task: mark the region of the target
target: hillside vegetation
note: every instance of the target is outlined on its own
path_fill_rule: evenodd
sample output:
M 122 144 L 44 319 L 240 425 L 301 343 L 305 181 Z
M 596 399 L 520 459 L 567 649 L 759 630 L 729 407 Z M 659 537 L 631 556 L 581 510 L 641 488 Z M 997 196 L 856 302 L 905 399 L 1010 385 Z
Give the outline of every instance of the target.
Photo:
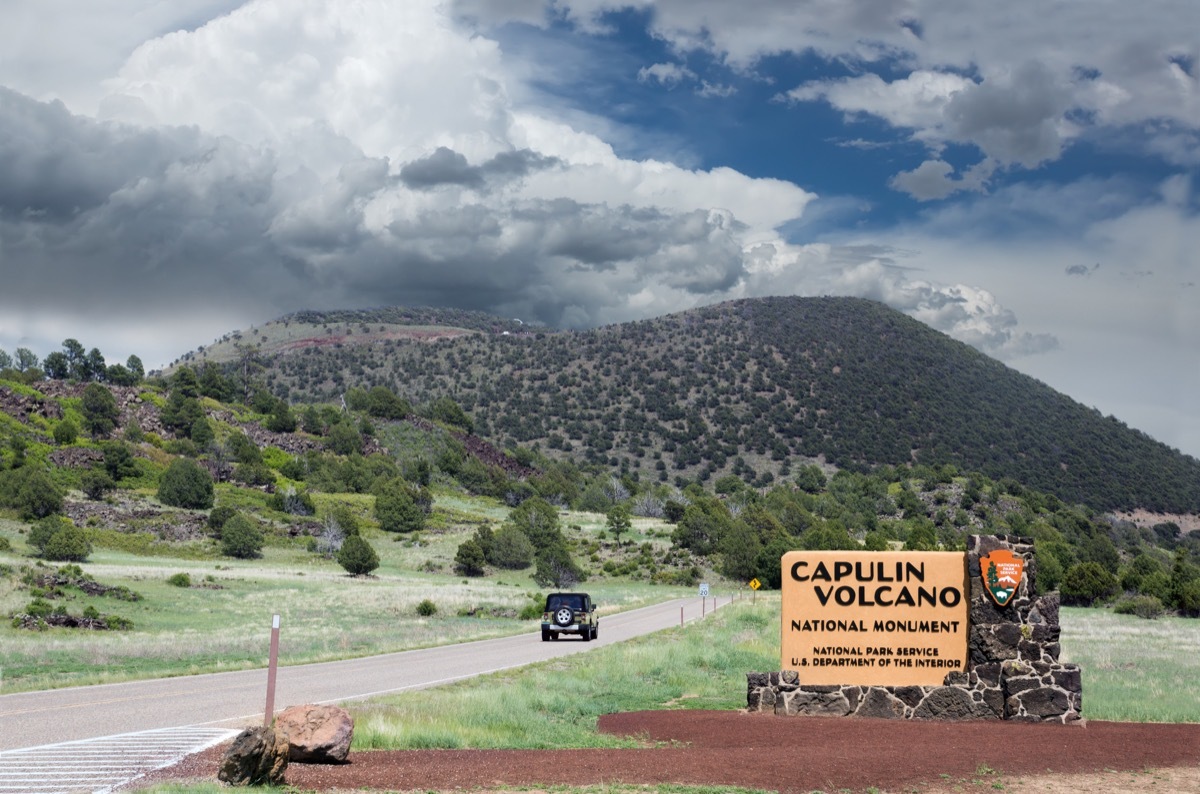
M 1012 476 L 996 478 L 949 463 L 832 468 L 784 453 L 772 478 L 733 461 L 739 473 L 660 477 L 586 449 L 515 444 L 494 434 L 495 424 L 537 421 L 537 408 L 497 415 L 477 401 L 473 413 L 445 393 L 417 402 L 365 379 L 348 385 L 337 402 L 289 402 L 271 391 L 282 385 L 249 356 L 230 368 L 178 366 L 170 376 L 143 380 L 137 360 L 112 367 L 71 340 L 39 363 L 26 351 L 0 375 L 0 607 L 0 661 L 10 687 L 105 676 L 254 665 L 261 648 L 228 636 L 228 627 L 284 603 L 299 631 L 296 661 L 394 650 L 393 635 L 417 643 L 521 630 L 521 622 L 537 619 L 545 590 L 584 586 L 610 604 L 636 603 L 708 581 L 719 587 L 743 586 L 753 577 L 777 589 L 781 555 L 790 549 L 961 549 L 968 533 L 1019 534 L 1036 539 L 1039 590 L 1058 589 L 1069 604 L 1103 605 L 1151 619 L 1168 612 L 1200 616 L 1200 535 L 1167 521 L 1141 525 L 1031 487 Z M 661 352 L 596 372 L 595 421 L 612 409 L 605 394 L 632 387 L 625 372 L 669 366 L 668 341 Z M 609 345 L 611 329 L 591 335 L 554 334 L 520 340 L 481 334 L 498 360 L 544 340 Z M 664 432 L 750 433 L 762 423 L 714 425 L 687 412 Z M 742 381 L 741 368 L 691 382 L 695 411 L 705 390 Z M 603 356 L 594 351 L 562 363 L 577 379 Z M 98 642 L 86 636 L 101 630 L 135 632 L 137 642 Z M 432 351 L 462 361 L 458 343 L 436 342 L 406 349 Z M 767 382 L 766 369 L 747 359 L 749 383 Z M 413 621 L 398 632 L 380 630 L 397 620 Z M 643 414 L 654 392 L 637 395 Z M 542 394 L 531 387 L 510 402 Z M 66 377 L 48 379 L 38 363 Z M 506 364 L 509 381 L 525 375 Z M 704 313 L 680 316 L 695 326 Z M 489 429 L 504 449 L 480 436 Z M 718 390 L 713 409 L 727 408 Z M 89 658 L 109 660 L 99 671 Z M 648 412 L 671 411 L 664 401 Z
M 294 315 L 266 326 L 257 337 L 268 341 L 284 331 L 311 343 L 240 348 L 242 369 L 260 368 L 262 382 L 274 393 L 295 402 L 336 400 L 351 387 L 385 386 L 415 404 L 450 396 L 472 417 L 474 433 L 503 448 L 528 447 L 551 457 L 601 465 L 649 482 L 706 482 L 730 473 L 759 488 L 787 478 L 798 463 L 821 462 L 861 472 L 882 464 L 950 465 L 997 479 L 1009 477 L 1063 499 L 1107 510 L 1140 508 L 1167 513 L 1200 513 L 1200 463 L 878 302 L 848 298 L 771 298 L 737 301 L 658 318 L 575 333 L 534 331 L 512 322 L 470 313 L 398 309 Z M 444 328 L 444 335 L 399 334 L 386 324 L 407 319 L 422 326 Z M 218 361 L 236 357 L 229 341 L 186 358 L 197 365 L 210 353 Z M 465 330 L 451 337 L 449 325 Z

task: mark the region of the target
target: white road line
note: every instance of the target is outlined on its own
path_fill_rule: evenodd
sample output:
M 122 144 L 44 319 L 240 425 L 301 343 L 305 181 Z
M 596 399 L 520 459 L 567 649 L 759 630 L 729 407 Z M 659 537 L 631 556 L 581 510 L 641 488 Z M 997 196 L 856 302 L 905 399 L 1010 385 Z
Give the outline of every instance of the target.
M 0 792 L 18 792 L 22 794 L 50 794 L 80 792 L 105 794 L 152 771 L 175 764 L 185 756 L 230 739 L 237 734 L 236 730 L 183 727 L 124 734 L 0 752 Z

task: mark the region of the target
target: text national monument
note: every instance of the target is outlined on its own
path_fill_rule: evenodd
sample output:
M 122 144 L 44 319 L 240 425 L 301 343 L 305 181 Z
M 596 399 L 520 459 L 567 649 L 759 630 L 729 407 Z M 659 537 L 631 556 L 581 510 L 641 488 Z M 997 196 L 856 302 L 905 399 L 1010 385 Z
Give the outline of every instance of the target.
M 969 536 L 967 552 L 790 551 L 782 557 L 781 671 L 748 674 L 748 709 L 786 715 L 848 715 L 908 719 L 1000 719 L 1071 722 L 1081 718 L 1081 678 L 1078 666 L 1059 662 L 1058 594 L 1036 595 L 1036 567 L 1032 539 L 1009 536 Z
M 965 554 L 950 552 L 875 552 L 793 551 L 782 557 L 782 669 L 797 671 L 805 684 L 940 685 L 947 672 L 966 670 L 969 596 Z

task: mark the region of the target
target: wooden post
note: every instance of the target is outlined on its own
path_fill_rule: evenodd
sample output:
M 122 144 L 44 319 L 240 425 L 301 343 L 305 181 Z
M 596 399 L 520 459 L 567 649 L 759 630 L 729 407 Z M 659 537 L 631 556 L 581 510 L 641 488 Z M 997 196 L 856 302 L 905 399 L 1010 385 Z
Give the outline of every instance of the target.
M 267 690 L 264 720 L 263 727 L 269 727 L 273 718 L 279 638 L 280 622 L 280 615 L 273 615 L 269 657 Z

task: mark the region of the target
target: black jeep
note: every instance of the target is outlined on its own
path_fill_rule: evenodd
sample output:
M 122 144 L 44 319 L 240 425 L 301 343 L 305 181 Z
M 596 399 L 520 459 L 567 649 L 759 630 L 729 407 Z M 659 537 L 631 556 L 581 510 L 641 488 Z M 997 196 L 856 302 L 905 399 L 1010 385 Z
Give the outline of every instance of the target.
M 557 640 L 560 634 L 579 634 L 585 642 L 598 638 L 598 617 L 595 613 L 596 607 L 587 593 L 551 593 L 547 598 L 542 620 L 541 633 L 542 641 Z

